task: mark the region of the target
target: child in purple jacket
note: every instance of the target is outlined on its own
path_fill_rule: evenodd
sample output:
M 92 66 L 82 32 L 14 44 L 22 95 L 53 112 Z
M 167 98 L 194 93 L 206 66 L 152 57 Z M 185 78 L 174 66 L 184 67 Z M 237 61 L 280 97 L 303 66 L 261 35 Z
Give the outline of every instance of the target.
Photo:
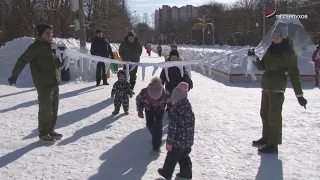
M 137 95 L 136 100 L 138 115 L 140 118 L 144 118 L 143 110 L 144 111 L 145 110 L 146 121 L 146 125 L 148 129 L 152 136 L 152 145 L 154 150 L 159 150 L 162 140 L 162 121 L 164 114 L 165 108 L 170 100 L 169 96 L 164 89 L 161 79 L 158 77 L 154 77 L 151 81 L 147 88 L 142 89 L 140 93 Z

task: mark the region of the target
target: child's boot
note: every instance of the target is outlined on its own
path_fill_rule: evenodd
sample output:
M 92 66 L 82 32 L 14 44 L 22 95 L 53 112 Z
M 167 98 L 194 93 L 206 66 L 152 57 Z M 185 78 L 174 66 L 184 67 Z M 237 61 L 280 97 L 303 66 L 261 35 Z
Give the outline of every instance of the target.
M 129 104 L 123 104 L 123 109 L 125 114 L 128 115 L 129 113 Z
M 189 178 L 183 177 L 179 174 L 181 173 L 177 173 L 176 176 L 175 180 L 190 180 L 193 178 Z
M 167 180 L 171 180 L 171 177 L 166 176 L 162 168 L 159 168 L 158 170 L 158 174 Z
M 119 114 L 120 107 L 115 106 L 115 109 L 112 113 L 112 115 L 116 115 Z

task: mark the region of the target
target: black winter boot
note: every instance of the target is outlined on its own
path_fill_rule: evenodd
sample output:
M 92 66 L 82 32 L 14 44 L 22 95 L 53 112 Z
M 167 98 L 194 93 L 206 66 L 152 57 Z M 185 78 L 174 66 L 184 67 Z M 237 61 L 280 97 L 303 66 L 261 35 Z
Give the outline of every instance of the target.
M 260 139 L 255 141 L 252 141 L 252 146 L 262 146 L 267 144 L 266 140 L 263 138 Z
M 267 145 L 263 148 L 258 149 L 258 152 L 261 153 L 266 153 L 277 154 L 278 152 L 278 145 Z
M 182 177 L 180 173 L 177 173 L 176 176 L 176 180 L 189 180 L 193 179 L 191 178 L 187 177 L 189 178 L 186 177 Z
M 119 110 L 114 110 L 112 113 L 112 115 L 116 115 L 119 114 Z
M 55 131 L 54 131 L 48 135 L 52 136 L 51 137 L 57 140 L 58 140 L 62 139 L 63 135 L 59 133 L 58 133 Z
M 162 168 L 159 168 L 158 170 L 158 174 L 167 180 L 170 180 L 171 178 L 165 176 L 165 173 L 164 173 Z

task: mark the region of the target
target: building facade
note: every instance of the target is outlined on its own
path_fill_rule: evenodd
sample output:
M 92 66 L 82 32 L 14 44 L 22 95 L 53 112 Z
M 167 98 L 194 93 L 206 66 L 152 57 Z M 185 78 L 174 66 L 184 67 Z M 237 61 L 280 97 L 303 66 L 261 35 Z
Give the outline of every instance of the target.
M 189 19 L 194 19 L 198 17 L 198 14 L 197 7 L 190 5 L 183 6 L 179 8 L 179 7 L 174 6 L 171 8 L 170 6 L 166 5 L 162 5 L 162 8 L 155 10 L 155 20 L 154 18 L 155 23 L 155 27 L 157 30 L 161 30 L 168 22 L 176 23 L 191 20 Z

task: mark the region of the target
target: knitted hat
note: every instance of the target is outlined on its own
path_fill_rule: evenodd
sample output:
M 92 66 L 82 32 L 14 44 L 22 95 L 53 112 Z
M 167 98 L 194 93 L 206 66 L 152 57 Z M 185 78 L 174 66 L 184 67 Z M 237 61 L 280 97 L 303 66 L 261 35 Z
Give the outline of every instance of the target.
M 136 35 L 132 32 L 128 32 L 127 37 L 133 36 L 134 38 L 135 36 Z
M 285 40 L 288 36 L 288 25 L 286 23 L 282 22 L 278 22 L 272 32 L 272 37 L 284 38 Z
M 117 75 L 118 79 L 120 75 L 123 75 L 125 79 L 126 77 L 126 71 L 121 69 L 117 72 Z
M 174 49 L 170 51 L 169 56 L 169 60 L 171 56 L 177 56 L 179 59 L 179 54 L 178 50 Z
M 40 24 L 36 26 L 37 31 L 38 35 L 38 36 L 42 36 L 42 35 L 46 29 L 53 29 L 53 26 L 48 24 Z
M 96 32 L 97 33 L 95 34 L 102 33 L 102 30 L 101 29 L 97 29 Z
M 162 96 L 163 91 L 163 87 L 161 79 L 157 77 L 156 77 L 152 79 L 150 84 L 149 84 L 147 88 L 148 92 L 148 94 L 151 98 L 155 100 L 158 99 Z
M 178 85 L 173 91 L 171 97 L 173 105 L 174 104 L 188 97 L 188 93 L 189 87 L 188 83 L 184 82 L 180 82 Z

